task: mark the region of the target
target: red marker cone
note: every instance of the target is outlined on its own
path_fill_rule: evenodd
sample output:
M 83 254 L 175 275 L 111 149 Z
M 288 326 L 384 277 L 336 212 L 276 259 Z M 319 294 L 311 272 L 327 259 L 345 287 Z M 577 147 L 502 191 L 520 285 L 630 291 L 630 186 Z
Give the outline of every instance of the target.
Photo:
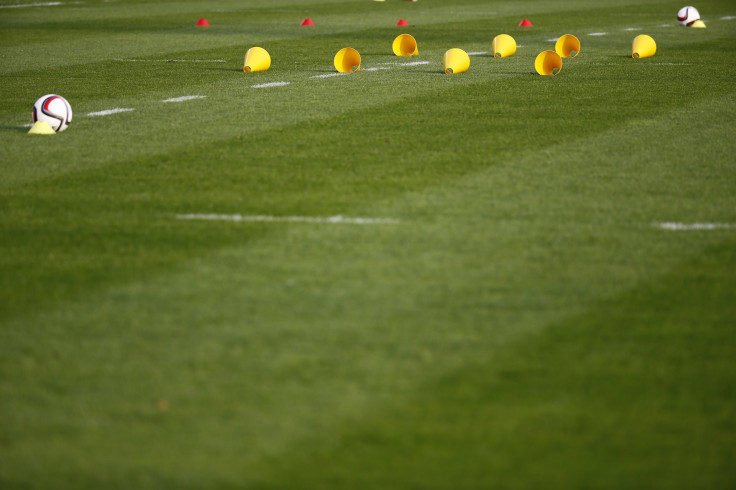
M 404 19 L 400 19 L 397 23 L 396 25 L 399 26 L 409 26 L 409 23 Z
M 532 22 L 528 19 L 523 19 L 519 25 L 519 27 L 533 27 L 533 26 Z
M 196 23 L 197 26 L 210 26 L 210 23 L 204 18 L 200 18 Z
M 301 24 L 301 26 L 313 26 L 316 24 L 310 18 L 306 18 Z

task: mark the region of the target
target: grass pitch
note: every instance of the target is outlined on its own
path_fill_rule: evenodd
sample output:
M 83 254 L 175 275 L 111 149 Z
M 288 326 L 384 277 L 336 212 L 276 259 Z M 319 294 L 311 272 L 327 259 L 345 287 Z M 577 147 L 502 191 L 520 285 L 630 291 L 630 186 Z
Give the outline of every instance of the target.
M 736 486 L 733 462 L 736 452 L 736 140 L 736 7 L 724 0 L 697 4 L 707 29 L 679 28 L 674 17 L 681 4 L 668 1 L 318 1 L 85 1 L 46 5 L 0 0 L 0 485 L 4 488 L 663 488 L 722 489 Z M 52 136 L 27 136 L 32 102 L 45 93 L 58 93 L 70 101 L 75 115 L 68 131 Z M 534 57 L 565 32 L 579 36 L 583 49 L 554 78 L 534 75 Z M 349 45 L 362 54 L 361 72 L 331 78 L 333 54 Z M 442 54 L 453 46 L 474 54 L 467 74 L 443 75 Z M 268 72 L 243 74 L 243 55 L 251 45 L 268 49 L 274 63 Z M 390 52 L 393 38 L 404 31 L 418 39 L 419 57 L 399 59 Z M 512 58 L 494 59 L 488 53 L 494 35 L 510 33 L 520 46 Z M 631 40 L 645 32 L 659 45 L 653 59 L 631 59 Z M 277 221 L 214 221 L 177 219 L 182 214 L 261 216 Z M 369 224 L 313 222 L 335 216 L 388 220 Z M 694 229 L 664 230 L 660 223 L 701 224 Z M 132 110 L 104 116 L 86 115 L 115 108 Z M 183 103 L 163 100 L 200 95 Z M 204 16 L 212 27 L 193 25 Z M 516 27 L 526 17 L 535 27 Z M 299 26 L 309 16 L 316 26 Z

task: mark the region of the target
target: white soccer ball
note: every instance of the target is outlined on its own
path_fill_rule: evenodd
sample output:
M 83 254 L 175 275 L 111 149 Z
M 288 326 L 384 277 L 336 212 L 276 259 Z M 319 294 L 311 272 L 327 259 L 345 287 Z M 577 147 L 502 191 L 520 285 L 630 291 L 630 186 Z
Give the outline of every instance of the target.
M 689 6 L 681 8 L 678 12 L 677 18 L 680 25 L 689 26 L 696 21 L 700 19 L 700 15 L 698 11 L 695 7 Z
M 72 119 L 72 110 L 70 105 L 66 99 L 58 95 L 52 94 L 47 94 L 37 100 L 34 105 L 33 110 L 33 122 L 42 121 L 46 122 L 54 131 L 59 132 L 64 131 L 69 125 Z

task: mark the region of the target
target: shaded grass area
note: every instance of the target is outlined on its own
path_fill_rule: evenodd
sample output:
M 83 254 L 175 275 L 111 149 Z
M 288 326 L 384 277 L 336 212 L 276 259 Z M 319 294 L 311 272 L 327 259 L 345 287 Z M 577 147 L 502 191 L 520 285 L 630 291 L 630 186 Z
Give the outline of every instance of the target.
M 736 265 L 735 242 L 726 240 L 698 257 L 678 265 L 673 273 L 639 285 L 635 289 L 590 308 L 583 314 L 568 318 L 499 351 L 488 352 L 486 359 L 447 373 L 430 385 L 423 385 L 416 395 L 396 410 L 382 410 L 342 429 L 338 437 L 329 437 L 327 447 L 306 445 L 293 456 L 270 461 L 278 469 L 270 480 L 261 481 L 263 488 L 289 488 L 295 484 L 315 488 L 338 488 L 348 484 L 364 488 L 473 488 L 495 486 L 506 488 L 728 488 L 735 483 L 730 467 L 736 444 L 734 418 L 736 407 L 736 377 L 733 373 L 733 324 L 727 319 L 735 313 L 731 299 L 736 283 L 731 272 Z
M 600 160 L 595 144 L 586 143 L 586 138 L 623 124 L 653 120 L 675 107 L 691 105 L 696 99 L 730 93 L 731 87 L 722 76 L 689 72 L 690 83 L 683 83 L 683 78 L 661 80 L 657 91 L 646 90 L 647 104 L 631 96 L 649 69 L 636 66 L 612 88 L 603 68 L 588 68 L 601 79 L 586 77 L 586 93 L 581 95 L 575 72 L 552 87 L 535 78 L 465 84 L 461 94 L 452 86 L 407 87 L 398 93 L 400 100 L 360 109 L 360 94 L 368 90 L 377 97 L 409 77 L 407 73 L 389 74 L 363 81 L 336 80 L 327 96 L 314 87 L 296 87 L 297 94 L 283 93 L 251 102 L 256 118 L 275 125 L 267 131 L 239 131 L 236 124 L 223 129 L 237 135 L 175 151 L 165 146 L 178 138 L 177 131 L 165 127 L 176 124 L 181 111 L 195 118 L 203 106 L 197 102 L 181 109 L 159 109 L 159 118 L 134 131 L 151 129 L 150 143 L 163 145 L 153 157 L 129 159 L 120 154 L 121 163 L 94 170 L 85 170 L 7 192 L 5 200 L 5 256 L 13 273 L 5 276 L 12 300 L 4 304 L 10 310 L 23 311 L 28 305 L 73 296 L 92 284 L 99 285 L 112 278 L 129 279 L 173 265 L 194 255 L 249 239 L 246 233 L 231 230 L 222 235 L 201 236 L 190 229 L 172 228 L 170 214 L 178 212 L 320 215 L 344 214 L 364 204 L 432 186 L 503 163 L 523 152 L 539 153 L 542 165 L 550 156 L 547 150 L 575 152 L 574 163 Z M 701 153 L 709 146 L 714 154 L 727 142 L 711 130 L 710 142 L 679 142 L 676 131 L 687 126 L 686 116 L 655 144 L 668 146 L 669 159 Z M 297 114 L 309 117 L 312 106 L 324 115 L 313 121 L 282 125 L 270 120 L 269 107 L 287 110 L 295 105 Z M 552 185 L 569 179 L 552 166 L 529 179 L 529 186 L 543 179 Z M 692 93 L 691 85 L 709 79 L 709 92 Z M 335 115 L 343 102 L 356 106 L 357 110 Z M 51 154 L 67 144 L 59 139 L 46 148 Z M 90 141 L 81 127 L 78 132 L 63 135 Z M 504 97 L 488 99 L 504 83 Z M 94 130 L 91 118 L 78 123 Z M 226 100 L 212 102 L 227 111 Z M 103 255 L 100 262 L 90 260 L 96 252 Z M 103 156 L 107 150 L 101 147 L 92 150 Z M 98 214 L 84 218 L 90 208 Z M 651 143 L 644 137 L 637 145 Z M 323 106 L 337 103 L 335 110 Z M 727 115 L 717 119 L 727 124 Z M 607 100 L 620 101 L 610 107 Z

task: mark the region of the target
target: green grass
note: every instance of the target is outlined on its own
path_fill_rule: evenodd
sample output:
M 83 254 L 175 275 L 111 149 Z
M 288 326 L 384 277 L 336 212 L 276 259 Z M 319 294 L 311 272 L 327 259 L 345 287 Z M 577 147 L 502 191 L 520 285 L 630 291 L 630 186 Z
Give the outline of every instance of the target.
M 479 488 L 723 489 L 736 486 L 732 463 L 736 455 L 736 143 L 732 135 L 736 122 L 736 19 L 736 8 L 724 0 L 698 3 L 707 29 L 677 28 L 675 14 L 682 5 L 667 1 L 404 1 L 232 0 L 157 2 L 119 0 L 0 10 L 0 417 L 0 488 L 378 488 L 382 489 Z M 177 213 L 394 218 L 398 223 L 374 225 L 179 221 Z M 68 131 L 48 137 L 26 135 L 32 103 L 47 92 L 68 98 L 76 114 Z M 512 59 L 473 55 L 467 74 L 443 75 L 442 54 L 451 47 L 488 52 L 494 35 L 507 32 L 521 45 Z M 554 78 L 534 75 L 534 57 L 565 32 L 579 36 L 583 48 Z M 333 72 L 332 56 L 345 45 L 359 49 L 363 71 L 335 78 L 311 78 Z M 268 72 L 243 74 L 243 54 L 255 44 L 269 50 L 274 63 Z M 409 31 L 419 42 L 419 57 L 401 61 L 390 53 L 394 36 Z M 640 32 L 653 36 L 659 48 L 651 59 L 631 59 L 631 39 Z M 727 224 L 729 229 L 669 232 L 652 225 L 663 222 Z M 104 117 L 85 115 L 118 106 L 136 110 Z M 205 99 L 163 105 L 162 99 L 201 94 Z M 419 60 L 430 64 L 402 67 L 383 63 Z M 258 89 L 251 85 L 281 81 L 288 86 Z M 222 60 L 226 63 L 166 62 L 166 60 Z M 534 29 L 516 28 L 522 18 L 532 19 Z M 210 29 L 193 26 L 200 16 L 210 20 Z M 413 24 L 407 29 L 393 26 L 400 17 Z M 318 25 L 299 27 L 306 16 Z

